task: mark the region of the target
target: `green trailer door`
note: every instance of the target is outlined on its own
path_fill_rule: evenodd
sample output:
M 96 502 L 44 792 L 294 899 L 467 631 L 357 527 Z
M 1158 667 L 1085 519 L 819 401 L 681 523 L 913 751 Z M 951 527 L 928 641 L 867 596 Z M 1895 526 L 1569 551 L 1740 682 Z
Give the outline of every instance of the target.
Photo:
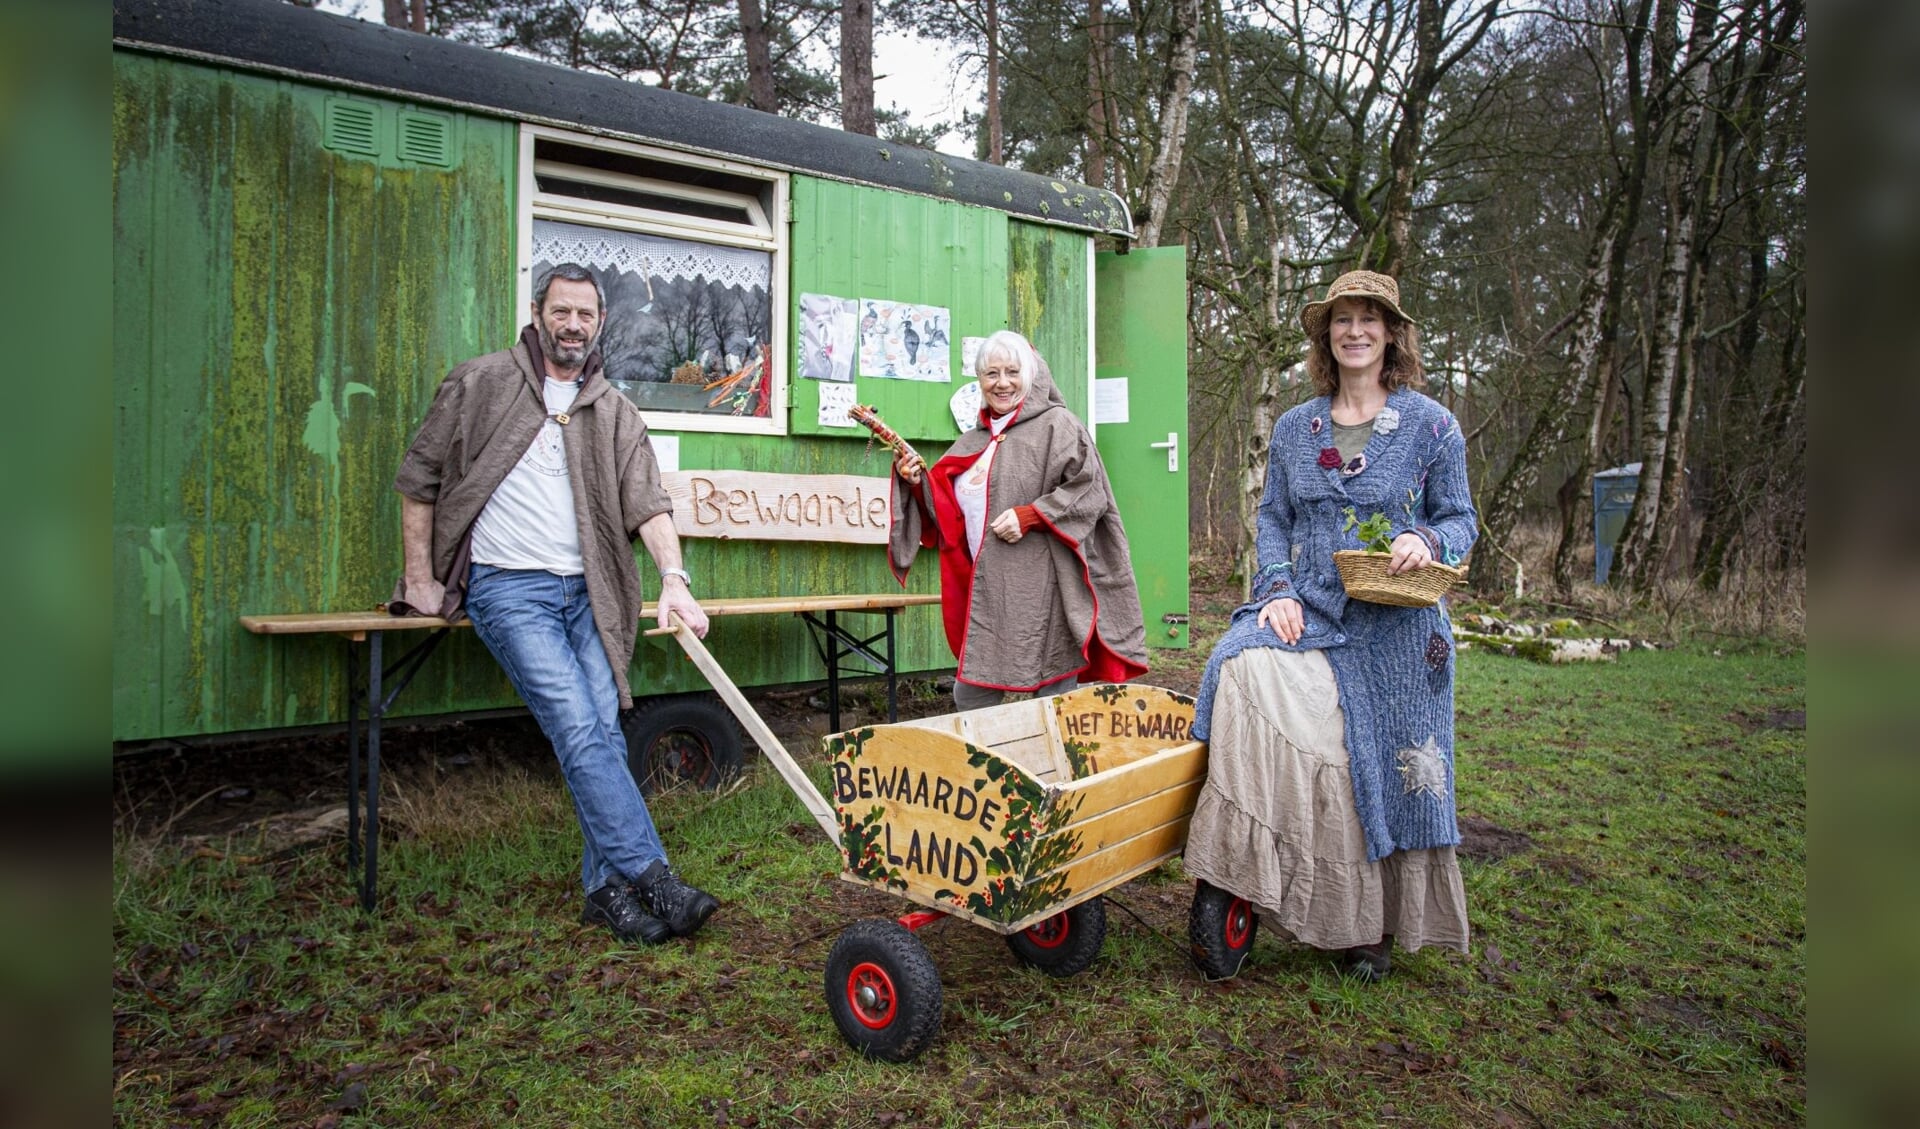
M 1126 527 L 1150 647 L 1188 647 L 1189 580 L 1186 287 L 1184 246 L 1097 254 L 1095 265 L 1095 368 L 1096 440 Z

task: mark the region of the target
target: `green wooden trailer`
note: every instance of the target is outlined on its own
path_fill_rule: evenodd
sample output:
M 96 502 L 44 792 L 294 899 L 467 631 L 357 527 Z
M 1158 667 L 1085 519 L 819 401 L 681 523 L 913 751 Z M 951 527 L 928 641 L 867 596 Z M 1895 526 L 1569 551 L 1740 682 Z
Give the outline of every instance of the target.
M 954 403 L 967 387 L 965 341 L 1008 326 L 1028 334 L 1048 358 L 1064 396 L 1094 427 L 1127 523 L 1153 646 L 1186 646 L 1187 546 L 1185 277 L 1181 249 L 1126 250 L 1131 220 L 1114 194 L 299 7 L 276 0 L 115 0 L 113 61 L 114 655 L 112 730 L 116 745 L 343 723 L 351 665 L 341 649 L 311 635 L 250 633 L 241 617 L 370 611 L 390 592 L 402 555 L 395 467 L 442 376 L 457 361 L 510 344 L 523 323 L 536 271 L 556 259 L 585 259 L 609 282 L 608 372 L 643 410 L 675 483 L 688 565 L 701 598 L 898 592 L 870 526 L 884 515 L 886 455 L 836 414 L 845 397 L 871 404 L 921 450 L 937 451 L 958 434 Z M 820 681 L 817 643 L 792 615 L 717 618 L 708 644 L 738 684 L 749 687 Z M 391 709 L 396 717 L 512 709 L 514 692 L 471 632 L 454 631 Z M 664 639 L 643 639 L 631 676 L 636 693 L 657 700 L 707 691 L 705 678 Z M 896 668 L 903 673 L 952 669 L 936 607 L 900 611 Z M 911 592 L 935 592 L 937 569 L 913 574 Z

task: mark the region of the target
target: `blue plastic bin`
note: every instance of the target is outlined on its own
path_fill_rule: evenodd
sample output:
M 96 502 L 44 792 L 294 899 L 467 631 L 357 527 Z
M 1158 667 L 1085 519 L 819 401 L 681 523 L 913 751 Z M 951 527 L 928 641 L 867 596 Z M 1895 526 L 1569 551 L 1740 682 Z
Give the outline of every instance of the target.
M 1593 517 L 1595 548 L 1595 583 L 1603 585 L 1607 583 L 1615 547 L 1628 519 L 1637 493 L 1641 464 L 1636 462 L 1594 473 L 1593 479 Z

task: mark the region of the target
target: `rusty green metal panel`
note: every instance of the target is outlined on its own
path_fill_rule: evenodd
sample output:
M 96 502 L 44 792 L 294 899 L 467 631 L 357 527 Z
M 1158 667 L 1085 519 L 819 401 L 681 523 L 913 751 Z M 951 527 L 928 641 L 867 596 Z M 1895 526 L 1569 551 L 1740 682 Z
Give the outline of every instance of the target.
M 946 307 L 951 315 L 952 383 L 856 377 L 857 394 L 902 434 L 941 449 L 959 434 L 949 410 L 949 399 L 961 382 L 961 338 L 983 336 L 1007 326 L 1008 217 L 1004 213 L 923 197 L 807 177 L 793 179 L 792 315 L 797 358 L 800 293 L 820 293 L 846 298 L 874 298 Z M 796 379 L 791 393 L 791 430 L 797 434 L 849 434 L 818 426 L 818 382 Z
M 400 551 L 393 469 L 440 378 L 454 361 L 512 339 L 515 133 L 510 123 L 455 118 L 449 168 L 339 155 L 321 147 L 327 93 L 314 87 L 118 51 L 114 54 L 115 652 L 112 729 L 117 740 L 309 724 L 341 719 L 343 649 L 334 639 L 256 639 L 237 626 L 241 613 L 372 607 L 391 586 Z M 455 647 L 413 695 L 443 710 L 500 704 L 507 687 L 479 647 Z M 365 98 L 389 125 L 405 106 Z
M 510 344 L 522 319 L 514 306 L 517 127 L 511 122 L 448 114 L 450 167 L 400 161 L 392 149 L 401 102 L 351 95 L 376 111 L 383 148 L 376 156 L 340 155 L 323 147 L 327 92 L 317 87 L 129 52 L 114 53 L 115 649 L 113 732 L 117 742 L 344 721 L 345 644 L 331 637 L 254 637 L 237 625 L 240 614 L 371 608 L 388 594 L 400 561 L 399 506 L 390 478 L 441 377 L 459 360 Z M 829 290 L 841 282 L 906 287 L 892 253 L 854 238 L 874 214 L 891 214 L 883 230 L 918 240 L 928 272 L 958 278 L 922 300 L 945 300 L 968 319 L 1005 324 L 1005 216 L 955 205 L 902 207 L 870 189 L 838 227 L 831 213 L 795 223 L 795 276 Z M 879 547 L 690 540 L 686 556 L 704 596 L 898 590 Z M 884 475 L 886 461 L 855 436 L 756 438 L 683 433 L 682 467 Z M 710 645 L 740 685 L 815 681 L 825 673 L 801 620 L 767 616 L 716 622 Z M 399 716 L 515 706 L 513 691 L 471 632 L 455 632 L 395 705 Z M 636 693 L 673 692 L 705 685 L 677 648 L 649 639 L 635 659 Z M 951 667 L 936 610 L 920 608 L 903 616 L 898 665 L 906 671 Z M 937 580 L 929 567 L 912 577 L 915 590 L 931 591 Z M 928 417 L 949 421 L 944 386 Z
M 1016 220 L 1009 223 L 1009 269 L 1007 277 L 1010 326 L 1028 337 L 1046 359 L 1062 398 L 1084 422 L 1088 412 L 1091 325 L 1089 321 L 1089 248 L 1091 237 L 1083 233 Z

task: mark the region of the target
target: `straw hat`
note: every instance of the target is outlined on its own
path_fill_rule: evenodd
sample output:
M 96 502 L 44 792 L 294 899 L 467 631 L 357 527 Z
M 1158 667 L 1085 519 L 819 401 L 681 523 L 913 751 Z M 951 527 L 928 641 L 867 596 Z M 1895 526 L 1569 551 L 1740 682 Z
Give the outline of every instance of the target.
M 1346 297 L 1370 299 L 1385 307 L 1402 320 L 1418 325 L 1399 305 L 1399 292 L 1396 280 L 1389 275 L 1363 270 L 1349 272 L 1340 276 L 1329 286 L 1324 299 L 1310 303 L 1301 310 L 1300 319 L 1309 339 L 1317 339 L 1324 330 L 1331 305 L 1339 298 Z

